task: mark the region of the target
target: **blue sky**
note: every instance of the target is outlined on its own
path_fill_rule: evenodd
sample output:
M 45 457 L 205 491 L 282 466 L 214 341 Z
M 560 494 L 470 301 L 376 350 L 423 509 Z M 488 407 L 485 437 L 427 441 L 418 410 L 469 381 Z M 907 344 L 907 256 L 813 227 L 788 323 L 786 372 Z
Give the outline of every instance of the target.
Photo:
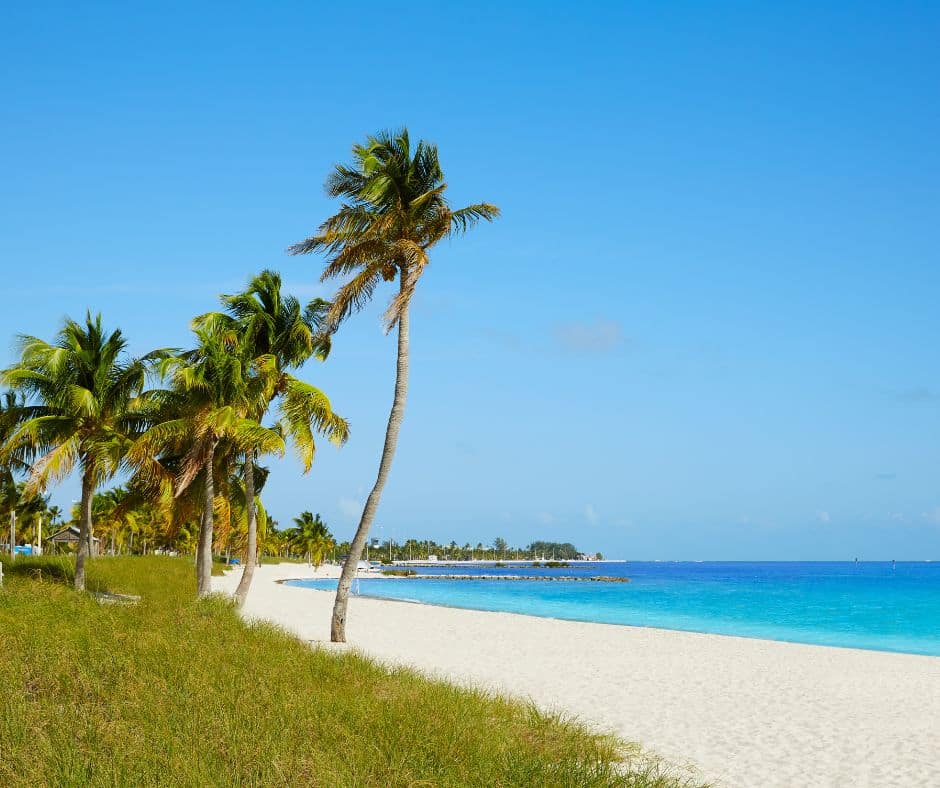
M 50 337 L 63 317 L 95 309 L 128 334 L 136 351 L 188 343 L 187 322 L 263 267 L 277 268 L 298 296 L 324 295 L 315 258 L 287 258 L 283 249 L 306 235 L 333 209 L 321 186 L 327 173 L 365 133 L 402 124 L 439 145 L 454 205 L 485 199 L 503 208 L 503 219 L 437 251 L 414 307 L 412 392 L 396 463 L 378 520 L 388 532 L 462 541 L 564 539 L 611 556 L 657 559 L 940 558 L 940 252 L 940 9 L 934 3 L 624 3 L 412 5 L 185 4 L 129 9 L 124 4 L 27 4 L 5 8 L 0 26 L 0 263 L 3 275 L 0 362 L 8 363 L 17 331 Z M 304 369 L 352 422 L 352 441 L 339 452 L 324 444 L 309 478 L 291 461 L 277 462 L 266 492 L 268 507 L 283 524 L 303 508 L 321 512 L 341 538 L 349 538 L 375 471 L 392 390 L 394 341 L 379 330 L 383 299 L 345 326 L 329 362 Z M 66 506 L 77 493 L 68 483 L 53 493 Z

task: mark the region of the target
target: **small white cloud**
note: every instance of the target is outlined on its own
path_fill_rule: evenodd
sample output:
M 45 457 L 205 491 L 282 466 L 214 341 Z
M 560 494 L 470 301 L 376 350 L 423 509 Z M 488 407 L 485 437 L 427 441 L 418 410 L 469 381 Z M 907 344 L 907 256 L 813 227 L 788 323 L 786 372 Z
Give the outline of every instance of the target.
M 830 514 L 826 511 L 819 511 L 817 514 L 817 520 L 823 523 L 827 523 L 831 522 Z
M 466 455 L 477 455 L 477 450 L 476 446 L 470 443 L 462 441 L 455 442 L 455 447 L 457 450 L 459 452 Z
M 627 339 L 619 322 L 608 320 L 598 320 L 594 323 L 576 322 L 571 322 L 559 324 L 554 327 L 554 337 L 558 346 L 565 351 L 575 353 L 607 353 L 618 349 L 627 343 Z
M 900 512 L 890 512 L 888 516 L 889 520 L 893 521 L 897 521 L 897 522 L 905 520 L 904 514 Z
M 597 524 L 598 520 L 598 516 L 593 504 L 587 503 L 584 510 L 585 517 L 589 523 L 593 525 Z
M 940 393 L 932 389 L 922 386 L 918 386 L 896 392 L 896 398 L 902 402 L 913 403 L 932 403 L 940 401 Z
M 553 514 L 544 511 L 538 513 L 536 517 L 540 523 L 545 524 L 549 524 L 554 523 L 555 519 Z
M 929 511 L 923 512 L 921 516 L 925 521 L 935 524 L 940 525 L 940 506 L 938 506 Z

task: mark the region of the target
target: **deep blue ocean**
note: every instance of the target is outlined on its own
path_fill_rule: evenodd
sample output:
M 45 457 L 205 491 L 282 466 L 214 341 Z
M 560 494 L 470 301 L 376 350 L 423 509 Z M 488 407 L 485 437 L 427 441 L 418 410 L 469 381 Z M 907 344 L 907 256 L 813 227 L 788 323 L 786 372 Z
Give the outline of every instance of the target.
M 674 629 L 816 644 L 940 656 L 940 562 L 858 562 L 666 562 L 572 563 L 568 569 L 523 568 L 508 561 L 506 566 L 437 566 L 416 568 L 422 574 L 577 576 L 604 576 L 630 577 L 630 583 L 366 578 L 354 582 L 353 591 L 363 595 L 482 610 L 510 612 L 572 620 Z M 336 580 L 290 581 L 291 585 L 333 590 Z

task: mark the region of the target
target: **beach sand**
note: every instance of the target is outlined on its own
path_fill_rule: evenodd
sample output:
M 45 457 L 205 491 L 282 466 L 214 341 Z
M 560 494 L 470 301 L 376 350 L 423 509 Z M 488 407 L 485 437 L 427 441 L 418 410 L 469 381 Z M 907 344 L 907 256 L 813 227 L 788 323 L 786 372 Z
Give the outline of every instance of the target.
M 694 765 L 698 775 L 728 788 L 786 786 L 940 786 L 940 657 L 906 655 L 634 627 L 562 621 L 514 614 L 465 610 L 354 597 L 350 602 L 347 630 L 349 646 L 386 663 L 411 666 L 433 676 L 533 700 L 540 708 L 570 713 L 592 726 L 640 743 L 678 765 Z M 247 617 L 271 620 L 301 638 L 328 647 L 332 593 L 280 585 L 276 580 L 315 576 L 307 566 L 283 564 L 259 566 L 244 612 Z M 238 580 L 238 571 L 213 579 L 216 591 L 232 592 Z M 323 567 L 318 576 L 336 576 L 336 567 Z

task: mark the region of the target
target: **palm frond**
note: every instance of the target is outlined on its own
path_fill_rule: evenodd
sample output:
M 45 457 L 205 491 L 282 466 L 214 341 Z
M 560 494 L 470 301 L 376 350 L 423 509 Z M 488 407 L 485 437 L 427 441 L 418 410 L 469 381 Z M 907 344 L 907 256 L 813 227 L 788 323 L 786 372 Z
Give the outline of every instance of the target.
M 305 473 L 310 471 L 316 450 L 314 432 L 322 434 L 336 445 L 342 445 L 349 437 L 349 423 L 333 411 L 329 398 L 320 389 L 290 376 L 285 387 L 285 393 L 280 403 L 280 423 L 285 434 L 289 437 L 302 464 Z
M 382 269 L 377 265 L 371 265 L 363 270 L 338 289 L 326 316 L 327 325 L 333 327 L 337 326 L 349 315 L 361 309 L 368 304 L 377 286 L 382 279 Z
M 78 462 L 80 457 L 80 440 L 76 437 L 72 437 L 57 444 L 35 462 L 31 468 L 26 487 L 29 495 L 34 495 L 46 489 L 49 484 L 59 482 L 67 478 Z

